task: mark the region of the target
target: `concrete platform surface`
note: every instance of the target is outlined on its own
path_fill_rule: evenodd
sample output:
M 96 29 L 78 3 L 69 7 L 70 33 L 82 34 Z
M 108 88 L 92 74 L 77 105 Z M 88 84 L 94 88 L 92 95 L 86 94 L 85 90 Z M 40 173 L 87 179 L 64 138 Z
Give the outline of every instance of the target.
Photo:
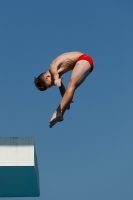
M 0 197 L 36 197 L 40 196 L 39 175 L 37 160 L 35 149 L 34 138 L 32 137 L 3 137 L 5 138 L 0 138 Z

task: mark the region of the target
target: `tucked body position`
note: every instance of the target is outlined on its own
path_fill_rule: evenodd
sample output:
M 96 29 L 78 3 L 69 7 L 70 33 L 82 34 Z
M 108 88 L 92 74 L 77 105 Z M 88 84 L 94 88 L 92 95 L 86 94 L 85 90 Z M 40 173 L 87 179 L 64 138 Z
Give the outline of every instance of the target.
M 53 114 L 49 122 L 49 126 L 50 128 L 56 124 L 58 122 L 64 121 L 63 120 L 65 111 L 70 108 L 70 103 L 71 105 L 72 101 L 76 88 L 81 85 L 86 78 L 92 71 L 94 67 L 93 61 L 91 57 L 87 55 L 80 52 L 69 52 L 60 55 L 52 61 L 48 70 L 49 71 L 44 72 L 34 79 L 35 86 L 36 86 L 38 90 L 43 91 L 53 86 L 57 86 L 62 96 L 62 99 L 59 105 L 56 110 Z M 62 82 L 62 75 L 71 70 L 72 72 L 66 90 Z

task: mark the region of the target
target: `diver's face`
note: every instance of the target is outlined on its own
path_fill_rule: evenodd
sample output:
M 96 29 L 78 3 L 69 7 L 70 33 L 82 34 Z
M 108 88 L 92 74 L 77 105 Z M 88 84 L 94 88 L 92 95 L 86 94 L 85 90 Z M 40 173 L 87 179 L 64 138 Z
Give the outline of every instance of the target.
M 45 84 L 47 88 L 50 88 L 52 85 L 51 77 L 45 77 Z
M 45 82 L 45 86 L 48 88 L 52 87 L 53 85 L 54 87 L 54 81 L 50 73 L 46 73 L 44 76 Z

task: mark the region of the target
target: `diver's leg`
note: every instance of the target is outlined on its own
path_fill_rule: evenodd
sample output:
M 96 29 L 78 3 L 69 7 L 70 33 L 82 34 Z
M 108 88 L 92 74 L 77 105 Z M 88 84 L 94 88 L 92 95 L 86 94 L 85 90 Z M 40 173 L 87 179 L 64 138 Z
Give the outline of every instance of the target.
M 63 114 L 64 114 L 66 110 L 68 105 L 69 105 L 72 100 L 74 93 L 77 87 L 82 84 L 85 79 L 88 75 L 90 71 L 91 67 L 88 61 L 84 60 L 82 60 L 77 62 L 72 72 L 70 80 L 66 89 L 66 91 L 61 101 L 59 106 L 52 116 L 52 117 L 49 122 L 51 127 L 56 123 L 60 121 L 63 121 Z

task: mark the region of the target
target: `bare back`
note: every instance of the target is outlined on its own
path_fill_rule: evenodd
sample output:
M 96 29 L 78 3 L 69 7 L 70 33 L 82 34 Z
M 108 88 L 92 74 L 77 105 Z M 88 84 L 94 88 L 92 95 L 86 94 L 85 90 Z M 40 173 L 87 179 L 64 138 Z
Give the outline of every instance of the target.
M 74 67 L 80 55 L 84 54 L 80 52 L 68 52 L 70 53 L 66 53 L 62 54 L 55 59 L 53 61 L 50 66 L 50 69 L 55 68 L 57 69 L 58 73 L 60 76 L 65 73 L 71 70 L 73 70 Z

